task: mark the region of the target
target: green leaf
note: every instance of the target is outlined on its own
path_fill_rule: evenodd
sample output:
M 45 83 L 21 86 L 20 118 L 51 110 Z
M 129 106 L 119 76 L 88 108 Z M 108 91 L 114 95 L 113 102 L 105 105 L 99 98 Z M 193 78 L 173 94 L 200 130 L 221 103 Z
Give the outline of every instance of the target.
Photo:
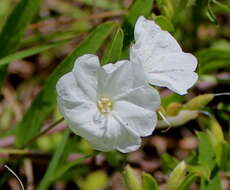
M 142 190 L 141 185 L 140 179 L 138 177 L 135 173 L 133 169 L 130 166 L 126 166 L 126 167 L 123 173 L 123 177 L 127 190 Z
M 127 16 L 125 17 L 124 26 L 123 24 L 124 34 L 124 40 L 125 44 L 124 47 L 130 46 L 129 45 L 132 40 L 133 40 L 134 36 L 133 37 L 134 31 L 134 26 L 138 17 L 141 16 L 145 16 L 146 18 L 149 14 L 152 8 L 153 2 L 153 0 L 135 0 L 134 2 L 129 9 Z
M 209 137 L 206 133 L 202 132 L 198 132 L 196 133 L 198 137 L 199 145 L 198 152 L 199 150 L 198 158 L 198 162 L 199 164 L 208 166 L 211 171 L 213 169 L 215 165 L 215 161 L 214 159 L 215 155 L 213 150 L 211 141 Z
M 143 184 L 143 190 L 157 190 L 159 189 L 156 181 L 151 175 L 147 173 L 143 173 L 143 178 L 142 176 Z
M 163 166 L 165 170 L 172 170 L 176 167 L 179 162 L 176 158 L 173 157 L 168 154 L 164 153 L 161 157 L 162 166 Z
M 161 15 L 159 16 L 154 17 L 155 22 L 164 30 L 171 32 L 174 32 L 175 30 L 174 26 L 173 25 L 169 19 L 166 17 Z
M 37 190 L 44 190 L 48 189 L 52 181 L 51 182 L 52 177 L 55 172 L 55 171 L 58 166 L 63 153 L 67 144 L 68 139 L 70 131 L 66 129 L 63 139 L 60 144 L 56 150 L 54 155 L 50 163 L 46 172 L 39 185 L 38 186 Z
M 220 177 L 219 172 L 217 169 L 215 172 L 214 170 L 214 173 L 211 179 L 209 180 L 208 181 L 203 178 L 201 180 L 201 190 L 219 190 L 223 189 L 221 187 L 221 181 Z
M 0 54 L 0 58 L 4 57 L 8 55 L 16 50 L 20 43 L 20 41 L 28 25 L 32 20 L 38 11 L 40 3 L 40 0 L 21 0 L 13 10 L 9 17 L 8 18 L 0 34 L 0 43 L 1 49 Z M 0 89 L 3 84 L 5 78 L 7 74 L 7 66 L 0 66 Z
M 90 156 L 86 156 L 79 158 L 73 161 L 66 163 L 65 162 L 63 166 L 59 166 L 58 168 L 52 176 L 52 179 L 50 180 L 55 181 L 60 178 L 65 175 L 66 172 L 75 166 L 81 164 L 84 160 L 88 158 Z
M 216 17 L 211 8 L 210 2 L 213 0 L 209 0 L 208 3 L 207 11 L 206 14 L 208 18 L 209 18 L 212 23 L 217 24 L 218 23 Z
M 187 166 L 185 162 L 183 161 L 181 161 L 175 168 L 171 173 L 167 182 L 167 189 L 170 190 L 178 190 L 179 187 L 183 182 L 186 176 L 187 168 Z
M 191 186 L 195 181 L 197 177 L 196 175 L 192 174 L 188 174 L 185 178 L 181 184 L 178 188 L 178 190 L 189 190 Z
M 69 41 L 70 40 L 59 40 L 61 41 L 54 42 L 47 45 L 43 45 L 35 47 L 20 51 L 21 52 L 14 53 L 0 59 L 0 66 L 6 65 L 13 61 L 25 58 L 39 53 L 50 49 L 53 48 L 57 47 L 64 44 L 65 43 Z
M 55 87 L 56 83 L 61 76 L 68 72 L 70 72 L 73 66 L 75 59 L 80 56 L 87 53 L 95 53 L 99 49 L 101 45 L 107 37 L 112 31 L 117 23 L 109 22 L 103 24 L 99 26 L 91 33 L 89 37 L 85 40 L 60 64 L 58 66 L 51 75 L 47 81 L 44 87 L 36 97 L 27 111 L 23 118 L 16 127 L 16 142 L 17 146 L 21 146 L 34 136 L 37 135 L 44 119 L 46 119 L 50 112 L 53 111 L 56 105 L 56 94 Z
M 123 31 L 120 27 L 116 32 L 114 36 L 112 41 L 111 42 L 108 46 L 104 56 L 103 55 L 102 62 L 103 64 L 110 63 L 114 63 L 120 59 L 118 58 L 120 58 L 123 46 L 123 43 L 124 35 Z
M 209 180 L 211 173 L 211 172 L 210 168 L 206 165 L 189 165 L 188 168 L 189 171 L 195 175 L 198 176 L 205 178 L 207 180 Z
M 167 108 L 170 103 L 175 102 L 179 102 L 179 103 L 183 101 L 184 99 L 185 101 L 185 97 L 174 93 L 172 94 L 171 94 L 162 98 L 161 103 L 161 105 L 165 108 Z
M 196 55 L 198 59 L 199 65 L 199 73 L 202 74 L 209 73 L 215 71 L 219 71 L 217 70 L 222 69 L 229 70 L 230 58 L 230 50 L 226 49 L 209 48 L 207 49 L 203 49 L 197 52 Z

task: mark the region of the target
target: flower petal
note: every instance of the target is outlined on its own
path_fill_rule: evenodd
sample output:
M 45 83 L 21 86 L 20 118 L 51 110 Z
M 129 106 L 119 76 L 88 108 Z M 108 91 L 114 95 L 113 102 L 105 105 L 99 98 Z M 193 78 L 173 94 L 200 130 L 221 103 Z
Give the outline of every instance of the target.
M 156 57 L 162 54 L 165 54 L 175 52 L 182 52 L 181 48 L 177 42 L 171 35 L 169 32 L 163 30 L 153 21 L 147 20 L 142 16 L 138 18 L 135 27 L 134 35 L 135 39 L 135 44 L 132 46 L 130 51 L 131 61 L 137 57 L 141 59 L 142 63 L 145 66 L 143 67 L 148 66 L 149 61 L 153 60 Z
M 128 130 L 135 131 L 135 133 L 139 136 L 146 136 L 151 135 L 153 131 L 155 128 L 157 121 L 156 113 L 154 111 L 147 109 L 144 108 L 140 106 L 138 106 L 132 103 L 124 101 L 117 101 L 115 105 L 114 106 L 113 114 L 116 115 L 118 115 L 125 124 L 125 126 Z
M 128 61 L 124 60 L 124 61 L 117 62 L 114 66 L 110 65 L 109 66 L 105 66 L 101 69 L 100 70 L 99 74 L 98 87 L 98 92 L 102 97 L 106 97 L 113 98 L 113 97 L 125 92 L 130 89 L 133 88 L 133 82 L 134 80 L 133 75 L 131 71 L 131 63 Z
M 103 66 L 103 69 L 101 69 L 99 74 L 98 91 L 102 96 L 107 97 L 114 98 L 130 91 L 131 90 L 147 84 L 147 79 L 142 65 L 138 63 L 132 63 L 126 60 L 122 60 L 124 61 L 119 61 L 114 64 L 110 64 Z
M 147 109 L 151 111 L 158 109 L 160 105 L 160 96 L 157 90 L 156 90 L 148 85 L 144 85 L 130 90 L 125 93 L 121 94 L 121 95 L 114 98 L 114 101 L 125 101 L 136 105 L 145 109 Z
M 187 89 L 194 85 L 198 78 L 197 74 L 194 71 L 197 65 L 197 61 L 196 59 L 192 54 L 186 53 L 180 52 L 182 53 L 177 53 L 169 54 L 164 56 L 158 57 L 158 61 L 160 64 L 154 66 L 151 71 L 148 72 L 148 74 L 149 82 L 153 85 L 161 86 L 163 87 L 167 87 L 173 91 L 174 91 L 179 94 L 182 95 L 187 93 Z
M 161 28 L 152 21 L 148 20 L 143 17 L 139 17 L 135 27 L 135 38 L 136 42 L 130 51 L 130 58 L 131 62 L 135 62 L 143 64 L 146 76 L 151 84 L 156 85 L 163 87 L 167 87 L 172 90 L 182 95 L 186 93 L 189 88 L 195 83 L 197 79 L 197 75 L 193 72 L 197 65 L 197 61 L 195 57 L 191 54 L 182 52 L 182 50 L 176 40 L 166 31 L 161 30 Z
M 59 107 L 60 111 L 68 123 L 71 130 L 76 134 L 88 140 L 94 140 L 102 137 L 106 129 L 106 118 L 102 115 L 99 112 L 95 104 L 91 103 L 92 102 L 82 103 L 82 104 L 75 107 L 70 108 L 66 107 L 62 100 L 58 98 Z
M 89 100 L 86 95 L 82 91 L 77 84 L 74 76 L 72 72 L 69 72 L 61 77 L 58 81 L 56 85 L 56 89 L 58 97 L 58 98 L 62 100 L 63 107 L 64 106 L 70 107 L 68 108 L 74 107 L 84 102 L 90 101 Z
M 73 72 L 74 75 L 79 86 L 86 95 L 88 97 L 93 101 L 96 101 L 97 93 L 96 95 L 97 89 L 97 83 L 98 71 L 100 67 L 100 65 L 98 57 L 94 55 L 88 54 L 87 54 L 78 58 L 75 62 L 75 64 L 72 72 Z
M 125 153 L 137 150 L 140 146 L 141 144 L 141 140 L 139 136 L 125 128 L 123 122 L 122 123 L 118 120 L 112 116 L 108 116 L 107 119 L 107 125 L 106 130 L 103 136 L 94 141 L 89 142 L 92 147 L 93 148 L 100 151 L 104 151 L 107 152 L 116 149 L 121 152 Z

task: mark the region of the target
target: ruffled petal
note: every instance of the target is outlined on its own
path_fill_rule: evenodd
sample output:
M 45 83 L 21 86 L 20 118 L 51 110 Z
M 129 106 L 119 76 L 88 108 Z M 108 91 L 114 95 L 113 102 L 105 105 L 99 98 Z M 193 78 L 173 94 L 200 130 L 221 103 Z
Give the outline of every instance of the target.
M 183 53 L 182 50 L 177 42 L 168 32 L 163 30 L 153 21 L 148 20 L 140 16 L 135 26 L 135 43 L 130 51 L 130 58 L 131 62 L 138 63 L 142 64 L 144 68 L 146 76 L 151 84 L 163 87 L 167 87 L 172 90 L 181 95 L 185 94 L 190 87 L 194 85 L 198 77 L 194 71 L 197 65 L 197 61 L 195 57 L 191 54 L 187 53 Z
M 157 110 L 159 108 L 160 104 L 160 96 L 157 90 L 153 88 L 148 85 L 144 85 L 130 90 L 125 93 L 121 94 L 121 95 L 114 98 L 114 101 L 125 101 L 133 104 L 148 110 L 153 111 Z
M 121 152 L 125 153 L 137 150 L 140 146 L 141 144 L 141 140 L 139 136 L 136 133 L 126 129 L 123 122 L 121 122 L 121 120 L 116 117 L 112 116 L 108 116 L 107 119 L 107 125 L 106 130 L 102 137 L 94 141 L 89 141 L 91 147 L 97 150 L 107 152 L 116 149 Z
M 99 75 L 98 86 L 98 94 L 99 94 L 103 97 L 107 97 L 111 98 L 127 91 L 128 90 L 133 88 L 133 84 L 134 80 L 131 70 L 132 69 L 131 64 L 129 61 L 124 60 L 118 62 L 114 65 L 110 65 L 104 67 L 100 69 Z
M 75 64 L 72 72 L 73 72 L 74 75 L 79 86 L 86 96 L 90 98 L 92 101 L 96 101 L 97 93 L 97 85 L 98 71 L 100 67 L 100 63 L 98 57 L 94 55 L 88 54 L 87 54 L 78 58 L 75 62 Z
M 150 110 L 134 104 L 129 102 L 123 101 L 117 101 L 115 105 L 114 106 L 113 114 L 119 116 L 125 125 L 123 126 L 129 130 L 133 131 L 139 136 L 146 136 L 151 135 L 153 131 L 155 128 L 157 121 L 157 119 L 155 111 Z
M 142 16 L 138 18 L 135 27 L 134 35 L 135 39 L 135 44 L 131 47 L 130 51 L 131 61 L 136 58 L 141 59 L 142 63 L 144 67 L 148 67 L 150 62 L 158 56 L 164 54 L 175 52 L 182 52 L 182 50 L 180 46 L 177 42 L 171 35 L 169 32 L 163 30 L 153 21 L 147 20 Z
M 101 69 L 99 74 L 98 91 L 101 96 L 107 97 L 114 98 L 128 92 L 133 89 L 138 88 L 142 86 L 147 84 L 147 79 L 142 65 L 138 63 L 132 63 L 126 60 L 122 60 L 124 61 L 119 61 L 114 64 L 110 64 L 106 65 Z
M 104 115 L 100 114 L 100 113 L 97 108 L 96 105 L 90 102 L 84 103 L 81 104 L 76 107 L 72 107 L 70 108 L 66 107 L 62 100 L 58 98 L 59 107 L 60 111 L 69 125 L 70 129 L 76 134 L 88 140 L 94 140 L 99 138 L 102 137 L 106 129 L 106 119 Z
M 197 65 L 197 61 L 195 57 L 191 54 L 187 53 L 181 53 L 174 53 L 159 57 L 158 60 L 159 64 L 152 68 L 152 70 L 148 72 L 148 79 L 151 84 L 163 87 L 166 87 L 179 94 L 182 95 L 186 94 L 188 89 L 194 85 L 198 78 L 198 76 L 194 71 Z
M 69 108 L 74 107 L 88 101 L 90 101 L 89 99 L 79 87 L 76 82 L 75 78 L 72 72 L 71 72 L 62 76 L 58 81 L 56 85 L 56 89 L 58 97 L 62 102 L 62 106 L 65 106 Z

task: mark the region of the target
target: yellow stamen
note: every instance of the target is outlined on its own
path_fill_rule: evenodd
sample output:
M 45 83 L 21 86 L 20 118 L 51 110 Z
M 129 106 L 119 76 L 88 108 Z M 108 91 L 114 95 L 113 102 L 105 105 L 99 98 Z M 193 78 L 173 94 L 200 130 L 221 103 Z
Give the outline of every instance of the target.
M 111 100 L 108 98 L 101 98 L 101 99 L 97 101 L 97 106 L 101 113 L 105 114 L 110 112 L 112 109 L 112 105 L 113 107 Z

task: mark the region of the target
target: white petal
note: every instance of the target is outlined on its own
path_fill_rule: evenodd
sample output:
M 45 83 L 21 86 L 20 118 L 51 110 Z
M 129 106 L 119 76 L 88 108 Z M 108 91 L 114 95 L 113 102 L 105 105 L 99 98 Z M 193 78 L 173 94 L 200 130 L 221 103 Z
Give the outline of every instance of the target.
M 59 107 L 60 111 L 69 125 L 70 129 L 76 134 L 87 139 L 88 140 L 93 140 L 102 137 L 105 131 L 106 127 L 106 118 L 98 112 L 96 105 L 90 102 L 84 103 L 75 107 L 69 108 L 64 105 L 61 99 L 58 99 Z
M 114 64 L 109 64 L 102 67 L 104 68 L 100 70 L 99 76 L 98 89 L 98 93 L 102 96 L 107 97 L 114 98 L 123 94 L 130 92 L 130 90 L 134 89 L 147 84 L 147 79 L 142 65 L 138 63 L 132 63 L 126 60 L 124 60 L 118 62 Z
M 62 100 L 63 106 L 72 107 L 74 107 L 84 102 L 90 101 L 81 89 L 77 84 L 74 76 L 72 72 L 71 72 L 62 76 L 58 81 L 56 85 L 56 89 L 58 97 Z
M 99 73 L 98 88 L 98 93 L 102 96 L 111 98 L 125 92 L 130 89 L 133 88 L 133 84 L 134 80 L 133 75 L 131 71 L 132 70 L 131 63 L 125 60 L 117 63 L 119 64 L 115 66 L 110 65 L 102 68 Z
M 135 62 L 143 64 L 146 76 L 151 84 L 156 85 L 163 87 L 167 87 L 172 90 L 182 95 L 186 93 L 189 88 L 196 82 L 197 78 L 197 74 L 193 72 L 197 66 L 197 62 L 196 58 L 192 55 L 187 53 L 183 53 L 182 50 L 176 40 L 166 31 L 161 30 L 161 28 L 152 21 L 148 20 L 143 17 L 139 17 L 135 27 L 135 38 L 136 42 L 130 51 L 130 58 L 131 62 Z
M 106 131 L 102 137 L 97 139 L 98 140 L 91 141 L 89 142 L 92 147 L 93 148 L 100 151 L 104 151 L 107 152 L 116 149 L 120 151 L 121 152 L 125 153 L 137 150 L 140 146 L 141 145 L 141 141 L 140 137 L 126 129 L 120 121 L 111 116 L 108 116 L 107 119 Z
M 87 96 L 93 101 L 96 101 L 97 93 L 96 95 L 97 89 L 97 83 L 98 71 L 100 67 L 100 65 L 98 57 L 94 55 L 88 54 L 87 54 L 78 58 L 75 62 L 75 64 L 72 72 L 74 73 L 76 80 L 79 86 L 86 95 Z
M 121 60 L 123 61 L 119 61 L 113 64 L 114 63 L 110 63 L 103 66 L 103 70 L 104 69 L 106 73 L 112 73 L 113 72 L 118 68 L 129 61 L 125 60 Z
M 148 20 L 141 16 L 137 21 L 135 28 L 134 34 L 135 36 L 135 43 L 132 47 L 130 51 L 131 51 L 131 56 L 135 56 L 135 57 L 131 57 L 131 62 L 136 56 L 137 57 L 141 58 L 142 64 L 145 66 L 143 67 L 148 66 L 149 61 L 162 54 L 165 54 L 175 52 L 181 52 L 182 50 L 177 41 L 173 38 L 169 32 L 163 30 L 153 21 Z
M 197 75 L 194 71 L 197 65 L 197 61 L 195 57 L 191 54 L 187 53 L 172 53 L 174 54 L 170 54 L 158 57 L 158 60 L 159 64 L 154 66 L 151 71 L 148 72 L 148 74 L 149 82 L 154 85 L 162 86 L 163 87 L 167 87 L 173 91 L 174 91 L 181 95 L 185 94 L 190 87 L 194 85 L 197 80 L 198 76 Z
M 129 130 L 133 131 L 139 136 L 146 136 L 151 135 L 153 131 L 155 128 L 157 121 L 156 113 L 153 111 L 136 105 L 129 102 L 123 101 L 117 101 L 114 106 L 113 114 L 119 116 L 125 125 L 125 127 Z
M 121 94 L 121 95 L 114 98 L 114 101 L 125 101 L 136 105 L 141 107 L 152 111 L 158 109 L 160 105 L 160 97 L 158 91 L 148 85 L 144 85 L 130 90 L 125 93 Z

